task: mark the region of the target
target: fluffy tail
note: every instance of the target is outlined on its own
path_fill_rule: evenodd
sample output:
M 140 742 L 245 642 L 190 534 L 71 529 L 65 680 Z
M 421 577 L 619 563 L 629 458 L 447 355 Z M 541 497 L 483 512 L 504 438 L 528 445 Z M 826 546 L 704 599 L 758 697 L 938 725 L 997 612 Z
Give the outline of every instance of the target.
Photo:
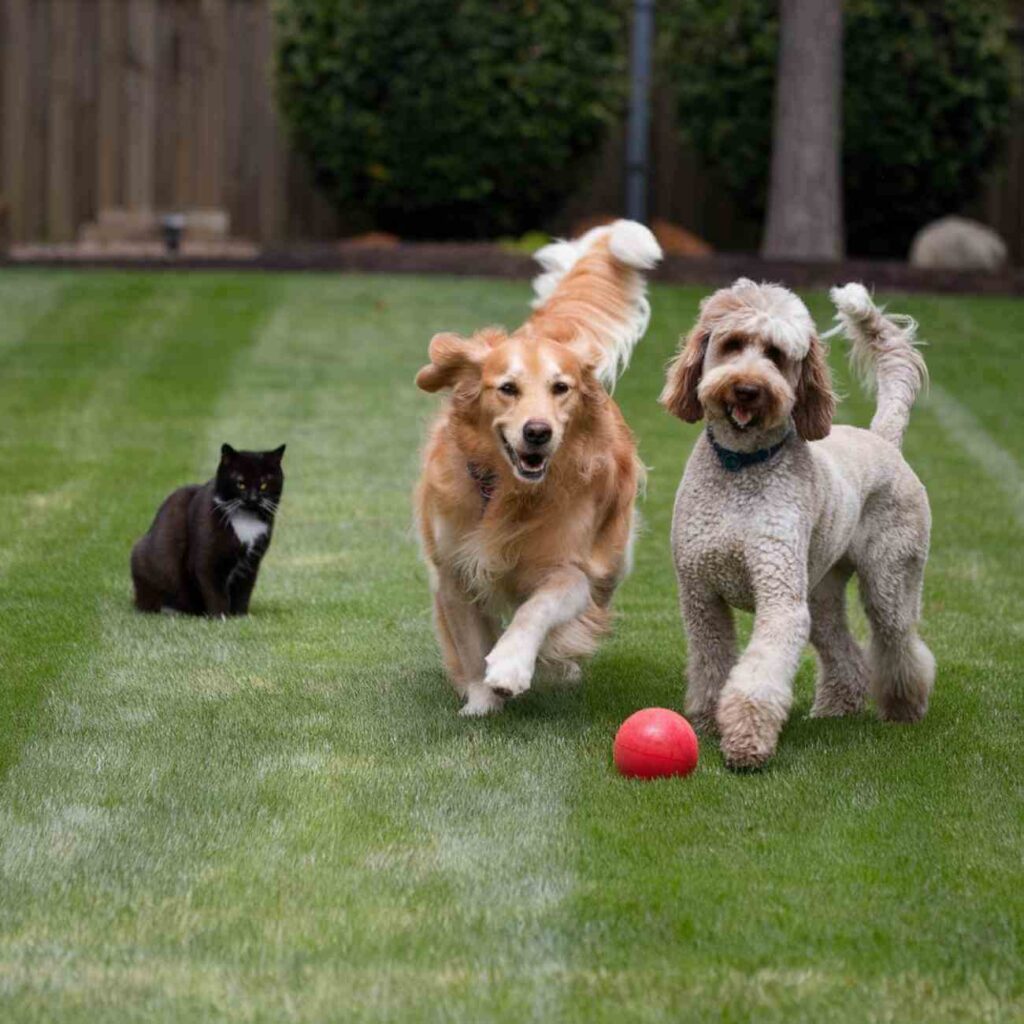
M 921 388 L 927 384 L 928 375 L 926 365 L 916 346 L 916 323 L 910 316 L 884 315 L 861 284 L 851 283 L 831 290 L 830 296 L 837 309 L 836 317 L 852 346 L 850 362 L 867 387 L 877 391 L 877 405 L 870 429 L 899 448 L 909 420 L 910 411 Z
M 574 241 L 555 241 L 534 254 L 544 271 L 534 281 L 534 313 L 524 326 L 525 330 L 565 342 L 588 339 L 595 343 L 602 354 L 597 367 L 598 376 L 609 389 L 628 363 L 634 347 L 646 331 L 650 314 L 643 271 L 651 269 L 660 261 L 663 252 L 649 229 L 635 221 L 621 220 L 593 229 Z

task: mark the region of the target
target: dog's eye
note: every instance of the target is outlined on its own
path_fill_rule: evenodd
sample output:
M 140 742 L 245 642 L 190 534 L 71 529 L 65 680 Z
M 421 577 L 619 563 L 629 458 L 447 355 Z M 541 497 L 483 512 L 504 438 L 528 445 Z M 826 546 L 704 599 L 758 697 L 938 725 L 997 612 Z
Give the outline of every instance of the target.
M 765 353 L 768 359 L 777 366 L 781 366 L 784 360 L 784 356 L 780 349 L 773 345 L 767 348 Z
M 721 345 L 721 351 L 726 354 L 733 354 L 739 352 L 744 346 L 742 339 L 736 337 L 732 337 L 724 340 Z
M 564 395 L 570 390 L 570 386 L 565 381 L 558 381 L 553 384 L 552 389 L 553 394 L 558 395 Z
M 498 387 L 498 391 L 505 396 L 512 397 L 518 395 L 519 390 L 515 383 L 508 381 L 502 384 Z

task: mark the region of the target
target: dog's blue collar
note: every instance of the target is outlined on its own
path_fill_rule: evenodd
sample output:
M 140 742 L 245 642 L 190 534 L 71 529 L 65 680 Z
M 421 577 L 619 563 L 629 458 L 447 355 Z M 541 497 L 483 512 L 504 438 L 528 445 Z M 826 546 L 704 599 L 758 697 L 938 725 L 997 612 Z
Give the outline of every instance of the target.
M 792 435 L 792 429 L 775 445 L 749 452 L 744 452 L 727 449 L 717 443 L 709 425 L 706 430 L 708 440 L 723 468 L 728 472 L 738 472 L 744 468 L 767 461 L 780 451 Z

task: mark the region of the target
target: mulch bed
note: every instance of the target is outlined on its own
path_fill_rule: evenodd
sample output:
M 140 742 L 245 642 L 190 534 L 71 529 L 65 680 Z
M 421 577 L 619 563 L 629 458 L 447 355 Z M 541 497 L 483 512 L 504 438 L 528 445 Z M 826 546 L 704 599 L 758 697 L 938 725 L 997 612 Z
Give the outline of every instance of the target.
M 151 248 L 136 256 L 122 253 L 107 256 L 77 253 L 73 247 L 28 246 L 0 260 L 0 266 L 144 269 L 149 270 L 193 270 L 210 269 L 432 274 L 517 279 L 528 279 L 538 271 L 530 256 L 509 251 L 490 243 L 407 243 L 378 247 L 361 244 L 334 243 L 263 249 L 251 256 L 201 254 L 155 255 Z M 918 269 L 899 262 L 852 260 L 834 263 L 765 260 L 748 254 L 718 254 L 706 257 L 669 256 L 652 276 L 655 281 L 683 284 L 716 285 L 728 283 L 741 276 L 782 282 L 796 288 L 818 288 L 855 279 L 883 291 L 1024 295 L 1024 269 L 1012 268 L 997 273 Z

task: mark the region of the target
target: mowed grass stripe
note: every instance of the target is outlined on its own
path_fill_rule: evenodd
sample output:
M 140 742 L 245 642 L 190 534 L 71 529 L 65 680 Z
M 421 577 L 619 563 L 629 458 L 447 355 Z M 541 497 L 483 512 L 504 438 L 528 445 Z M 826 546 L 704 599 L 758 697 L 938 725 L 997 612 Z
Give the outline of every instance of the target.
M 477 284 L 304 277 L 283 281 L 284 300 L 233 375 L 206 433 L 202 464 L 224 439 L 244 447 L 289 443 L 282 514 L 249 620 L 228 623 L 133 616 L 122 601 L 106 604 L 104 641 L 88 663 L 88 685 L 63 694 L 54 712 L 66 726 L 47 751 L 50 764 L 72 761 L 87 730 L 91 750 L 106 751 L 99 769 L 36 782 L 48 809 L 31 827 L 37 831 L 73 817 L 90 838 L 77 854 L 68 911 L 56 921 L 42 921 L 60 871 L 38 876 L 27 912 L 46 940 L 21 934 L 11 945 L 6 967 L 30 1001 L 43 980 L 65 1012 L 118 1018 L 120 1008 L 141 1003 L 163 1014 L 226 1013 L 239 1018 L 460 1019 L 545 1016 L 561 951 L 549 922 L 569 889 L 564 797 L 571 784 L 581 712 L 576 698 L 548 694 L 499 723 L 459 721 L 430 632 L 428 591 L 411 533 L 409 496 L 423 420 L 434 402 L 411 389 L 432 329 L 472 326 L 465 308 L 485 322 L 519 315 L 523 291 Z M 69 932 L 76 936 L 71 957 L 58 954 Z M 39 854 L 28 846 L 22 870 Z
M 125 480 L 146 473 L 129 458 L 127 466 L 116 433 L 129 404 L 137 399 L 157 346 L 189 328 L 185 321 L 187 294 L 179 290 L 154 288 L 145 278 L 79 278 L 61 288 L 62 304 L 34 320 L 31 338 L 22 341 L 0 384 L 0 442 L 6 457 L 7 482 L 0 505 L 9 526 L 0 542 L 0 570 L 5 584 L 0 602 L 0 662 L 3 666 L 2 716 L 9 725 L 0 736 L 0 773 L 8 767 L 31 728 L 46 686 L 62 671 L 69 671 L 99 637 L 95 597 L 111 540 Z M 37 292 L 34 279 L 16 275 L 26 293 Z
M 105 709 L 90 703 L 91 686 L 103 670 L 98 661 L 111 610 L 129 608 L 128 548 L 155 510 L 143 491 L 183 457 L 166 439 L 205 432 L 205 418 L 236 352 L 247 344 L 264 305 L 247 291 L 212 278 L 154 278 L 143 275 L 92 275 L 75 278 L 64 305 L 38 327 L 7 379 L 16 400 L 4 405 L 3 438 L 19 470 L 4 500 L 40 506 L 40 514 L 9 518 L 8 537 L 18 555 L 4 583 L 1 638 L 4 673 L 3 753 L 9 773 L 0 792 L 2 963 L 7 976 L 46 947 L 47 928 L 36 931 L 34 914 L 46 909 L 45 892 L 69 912 L 68 894 L 81 861 L 112 812 L 104 800 L 78 801 L 75 796 L 118 766 L 121 744 L 94 726 L 103 713 L 130 723 L 138 712 L 113 698 Z M 175 350 L 174 363 L 190 367 L 188 384 L 168 411 L 158 400 L 168 349 Z M 50 949 L 67 949 L 65 932 Z
M 71 278 L 27 272 L 7 271 L 0 279 L 0 368 L 9 359 L 9 353 L 31 336 L 34 325 L 50 312 L 62 299 L 65 290 L 71 282 Z
M 929 397 L 939 427 L 954 445 L 960 448 L 986 475 L 992 486 L 1003 493 L 1009 511 L 1020 527 L 1024 527 L 1024 473 L 1018 460 L 992 438 L 970 411 L 942 387 L 933 384 Z
M 808 720 L 814 664 L 807 656 L 798 677 L 796 706 L 773 767 L 756 777 L 724 772 L 714 743 L 704 742 L 701 770 L 688 781 L 639 785 L 617 779 L 607 764 L 610 740 L 623 715 L 646 703 L 679 707 L 684 649 L 667 540 L 671 495 L 696 432 L 652 408 L 650 385 L 696 311 L 697 294 L 671 289 L 655 293 L 653 325 L 629 372 L 647 383 L 634 394 L 628 374 L 618 393 L 648 461 L 654 462 L 647 503 L 651 534 L 641 540 L 635 575 L 622 592 L 623 625 L 595 662 L 586 690 L 592 725 L 576 805 L 577 884 L 563 944 L 577 952 L 565 980 L 569 1020 L 754 1020 L 1006 1020 L 1022 1010 L 1018 941 L 1024 907 L 1019 890 L 1022 795 L 1014 767 L 1020 756 L 1019 722 L 1022 605 L 1012 512 L 979 464 L 949 442 L 926 402 L 915 411 L 906 454 L 930 489 L 936 524 L 926 595 L 924 631 L 940 662 L 938 690 L 928 720 L 912 730 L 880 724 L 869 714 L 837 722 Z M 837 341 L 832 360 L 845 401 L 838 419 L 866 425 L 873 407 L 845 370 L 845 346 Z M 937 329 L 932 347 L 963 345 L 960 336 Z M 811 304 L 820 324 L 827 323 L 828 305 L 817 295 Z M 939 371 L 959 365 L 956 355 L 945 350 Z M 642 614 L 652 601 L 671 616 Z M 913 303 L 892 303 L 892 309 L 917 312 Z

